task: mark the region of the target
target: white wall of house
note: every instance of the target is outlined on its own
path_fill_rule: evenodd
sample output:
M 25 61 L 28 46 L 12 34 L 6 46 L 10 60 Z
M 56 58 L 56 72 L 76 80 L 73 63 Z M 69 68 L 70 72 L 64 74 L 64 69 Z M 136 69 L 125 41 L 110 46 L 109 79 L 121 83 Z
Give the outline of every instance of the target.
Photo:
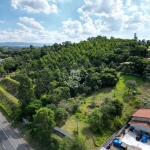
M 148 118 L 143 118 L 137 117 L 133 117 L 132 120 L 141 121 L 143 121 L 150 122 L 150 119 Z
M 146 126 L 134 124 L 130 124 L 131 126 L 135 128 L 135 129 L 140 131 L 141 130 L 145 132 L 146 132 L 150 133 L 150 128 Z

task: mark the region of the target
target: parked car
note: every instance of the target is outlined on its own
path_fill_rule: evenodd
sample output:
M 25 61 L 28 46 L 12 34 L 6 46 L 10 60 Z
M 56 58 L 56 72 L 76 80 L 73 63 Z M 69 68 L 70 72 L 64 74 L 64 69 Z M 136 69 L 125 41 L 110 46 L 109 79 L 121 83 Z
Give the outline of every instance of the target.
M 142 134 L 141 133 L 137 135 L 136 138 L 137 141 L 140 141 L 141 137 L 142 139 Z

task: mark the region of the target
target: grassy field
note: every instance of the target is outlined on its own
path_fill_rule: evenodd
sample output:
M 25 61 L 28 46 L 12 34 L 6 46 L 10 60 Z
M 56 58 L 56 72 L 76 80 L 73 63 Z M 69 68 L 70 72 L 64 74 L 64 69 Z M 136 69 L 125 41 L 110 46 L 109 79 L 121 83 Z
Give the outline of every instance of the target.
M 7 77 L 3 79 L 0 81 L 0 86 L 10 94 L 17 98 L 18 90 L 19 86 L 19 82 L 16 82 L 18 81 L 11 79 L 13 78 Z
M 18 103 L 18 99 L 17 99 L 10 94 L 1 87 L 0 88 L 0 102 L 1 110 L 2 108 L 4 112 L 5 110 L 5 114 L 6 112 L 9 117 L 12 112 L 14 108 L 15 109 L 17 107 Z
M 142 98 L 143 97 L 148 97 L 149 95 L 150 94 L 144 95 L 147 93 L 144 91 L 149 91 L 150 85 L 148 80 L 135 76 L 129 75 L 125 75 L 119 74 L 119 81 L 116 86 L 117 87 L 111 88 L 105 88 L 96 92 L 89 96 L 85 97 L 84 96 L 79 98 L 80 99 L 82 104 L 79 109 L 79 110 L 75 115 L 70 117 L 66 122 L 64 126 L 62 126 L 62 129 L 72 135 L 73 135 L 73 131 L 76 130 L 77 126 L 77 124 L 76 117 L 78 120 L 78 125 L 79 137 L 84 138 L 82 139 L 86 140 L 86 144 L 88 147 L 88 148 L 96 150 L 97 148 L 97 146 L 99 146 L 105 142 L 109 137 L 112 133 L 108 131 L 105 135 L 94 135 L 88 128 L 86 121 L 87 116 L 94 110 L 90 107 L 94 100 L 95 105 L 98 107 L 101 105 L 105 97 L 111 97 L 119 100 L 123 102 L 124 103 L 123 116 L 126 117 L 130 116 L 136 109 L 135 104 L 137 105 L 139 102 L 138 100 Z M 137 94 L 136 96 L 133 96 L 131 92 L 129 93 L 125 86 L 125 82 L 128 80 L 134 80 L 138 83 Z

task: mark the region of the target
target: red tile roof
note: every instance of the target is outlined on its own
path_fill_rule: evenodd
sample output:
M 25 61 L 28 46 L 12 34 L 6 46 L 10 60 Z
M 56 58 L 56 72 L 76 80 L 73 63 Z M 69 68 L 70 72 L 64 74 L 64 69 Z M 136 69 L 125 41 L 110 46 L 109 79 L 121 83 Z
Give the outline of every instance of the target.
M 132 120 L 128 123 L 131 124 L 136 124 L 146 126 L 149 128 L 150 128 L 150 123 L 148 122 L 140 121 Z
M 148 118 L 150 119 L 150 109 L 140 109 L 138 110 L 131 116 L 135 117 Z

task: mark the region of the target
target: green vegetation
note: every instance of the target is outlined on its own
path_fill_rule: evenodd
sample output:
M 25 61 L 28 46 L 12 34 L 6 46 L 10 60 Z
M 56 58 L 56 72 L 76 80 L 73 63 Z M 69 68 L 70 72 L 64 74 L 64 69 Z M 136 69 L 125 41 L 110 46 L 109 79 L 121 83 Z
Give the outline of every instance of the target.
M 80 137 L 86 140 L 86 145 L 90 148 L 96 149 L 96 146 L 100 146 L 102 144 L 116 131 L 124 125 L 130 115 L 137 109 L 141 107 L 142 107 L 140 101 L 139 102 L 140 97 L 144 96 L 145 92 L 145 88 L 143 90 L 143 86 L 148 85 L 150 86 L 149 84 L 149 80 L 146 80 L 140 77 L 138 77 L 130 75 L 126 75 L 118 74 L 119 78 L 119 81 L 114 88 L 106 88 L 96 92 L 89 96 L 83 97 L 78 98 L 83 101 L 82 105 L 79 108 L 79 112 L 75 113 L 74 117 L 70 117 L 62 128 L 64 130 L 73 135 L 73 131 L 77 128 L 76 118 L 78 118 L 79 129 L 79 137 Z M 95 120 L 96 119 L 93 123 L 96 127 L 101 127 L 103 126 L 96 126 L 96 122 L 99 121 L 98 116 L 101 117 L 101 114 L 98 112 L 97 114 L 96 112 L 99 111 L 99 107 L 106 101 L 106 102 L 113 99 L 117 99 L 121 101 L 123 103 L 124 107 L 122 112 L 123 114 L 121 118 L 114 118 L 114 121 L 111 122 L 112 126 L 110 127 L 113 128 L 108 130 L 109 126 L 105 131 L 103 127 L 104 132 L 105 133 L 97 134 L 93 133 L 92 130 L 89 130 L 89 125 L 86 121 L 88 116 L 90 115 L 95 116 Z M 135 96 L 131 94 L 133 93 L 128 93 L 128 88 L 126 88 L 125 83 L 129 80 L 133 80 L 137 82 L 138 84 L 137 91 L 137 95 Z M 96 105 L 96 108 L 88 107 L 91 106 L 91 101 L 94 101 Z M 108 121 L 111 120 L 105 118 L 107 122 Z M 146 87 L 147 91 L 149 87 Z M 145 97 L 149 98 L 148 97 L 147 94 Z M 92 115 L 93 112 L 96 115 Z M 91 116 L 89 121 L 91 121 Z
M 11 77 L 7 77 L 3 79 L 0 81 L 0 86 L 10 94 L 17 98 L 17 96 L 19 88 L 19 82 L 17 82 L 17 81 L 10 78 Z
M 0 63 L 0 74 L 2 78 L 7 74 L 11 74 L 11 78 L 4 78 L 0 83 L 0 105 L 15 122 L 20 122 L 23 117 L 27 118 L 31 123 L 28 127 L 28 137 L 38 141 L 38 147 L 42 147 L 43 150 L 49 147 L 58 150 L 62 149 L 62 145 L 72 149 L 79 148 L 85 141 L 88 148 L 95 148 L 103 143 L 110 135 L 121 127 L 128 119 L 131 114 L 138 108 L 150 108 L 149 102 L 150 97 L 146 93 L 150 87 L 149 82 L 146 78 L 150 76 L 150 61 L 146 58 L 150 56 L 150 51 L 147 50 L 150 45 L 150 41 L 137 41 L 136 33 L 133 40 L 125 39 L 120 39 L 112 37 L 109 39 L 104 36 L 100 36 L 88 38 L 87 41 L 82 41 L 78 43 L 72 43 L 69 41 L 64 42 L 61 44 L 56 43 L 51 46 L 44 46 L 40 48 L 36 48 L 31 45 L 29 48 L 25 48 L 21 50 L 5 50 L 0 47 L 0 58 L 8 58 Z M 54 137 L 53 128 L 55 125 L 82 140 L 66 141 L 64 139 L 60 140 Z M 129 91 L 131 90 L 137 90 L 136 95 Z M 15 111 L 12 116 L 11 111 Z
M 1 86 L 0 89 L 0 104 L 2 109 L 6 112 L 8 116 L 11 116 L 16 109 L 17 109 L 18 103 L 18 99 L 17 99 L 4 90 Z

